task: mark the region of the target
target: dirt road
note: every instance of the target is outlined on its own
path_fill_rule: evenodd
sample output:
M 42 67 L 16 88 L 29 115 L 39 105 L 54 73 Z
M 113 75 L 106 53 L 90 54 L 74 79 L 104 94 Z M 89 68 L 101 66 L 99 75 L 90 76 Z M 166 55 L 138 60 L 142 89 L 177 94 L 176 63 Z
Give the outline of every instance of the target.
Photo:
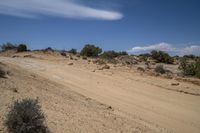
M 194 93 L 200 93 L 200 87 L 192 84 L 180 82 L 180 86 L 171 86 L 171 83 L 176 81 L 165 79 L 161 79 L 144 75 L 137 74 L 130 71 L 120 71 L 116 68 L 111 68 L 111 70 L 102 70 L 104 71 L 96 70 L 94 73 L 93 69 L 89 69 L 78 62 L 74 62 L 74 65 L 69 65 L 64 61 L 57 61 L 41 60 L 29 58 L 16 58 L 0 57 L 0 61 L 6 63 L 16 65 L 31 72 L 35 73 L 50 80 L 68 87 L 72 90 L 79 93 L 96 100 L 102 103 L 112 106 L 116 110 L 121 110 L 117 113 L 123 112 L 124 117 L 128 117 L 135 120 L 153 130 L 156 132 L 164 132 L 187 133 L 200 133 L 200 96 L 193 95 L 181 93 L 180 89 L 191 91 Z

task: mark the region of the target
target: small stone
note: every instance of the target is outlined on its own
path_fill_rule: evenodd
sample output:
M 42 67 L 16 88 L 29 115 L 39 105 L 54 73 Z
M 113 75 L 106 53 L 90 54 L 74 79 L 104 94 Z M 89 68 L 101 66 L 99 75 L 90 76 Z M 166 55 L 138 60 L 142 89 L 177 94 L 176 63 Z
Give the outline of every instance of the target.
M 176 86 L 180 85 L 180 83 L 171 83 L 172 86 Z
M 17 88 L 12 88 L 12 91 L 16 93 L 18 93 L 18 92 Z
M 69 65 L 73 65 L 73 63 L 71 62 L 69 63 L 67 64 Z

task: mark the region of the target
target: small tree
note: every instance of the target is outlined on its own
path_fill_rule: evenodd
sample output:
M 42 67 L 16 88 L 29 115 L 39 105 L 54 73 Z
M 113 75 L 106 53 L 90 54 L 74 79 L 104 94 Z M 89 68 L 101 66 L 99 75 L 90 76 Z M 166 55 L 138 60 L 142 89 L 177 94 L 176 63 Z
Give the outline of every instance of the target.
M 17 48 L 17 52 L 22 52 L 27 51 L 27 46 L 24 44 L 20 44 Z
M 80 54 L 83 56 L 92 57 L 97 57 L 102 51 L 102 49 L 93 45 L 89 44 L 85 45 L 83 49 L 82 49 Z
M 44 115 L 42 112 L 41 107 L 38 103 L 38 100 L 26 99 L 21 100 L 23 101 L 15 101 L 13 105 L 11 107 L 9 112 L 8 113 L 7 118 L 5 122 L 5 124 L 7 127 L 9 132 L 12 133 L 47 133 L 49 132 L 47 128 L 44 123 L 45 119 Z

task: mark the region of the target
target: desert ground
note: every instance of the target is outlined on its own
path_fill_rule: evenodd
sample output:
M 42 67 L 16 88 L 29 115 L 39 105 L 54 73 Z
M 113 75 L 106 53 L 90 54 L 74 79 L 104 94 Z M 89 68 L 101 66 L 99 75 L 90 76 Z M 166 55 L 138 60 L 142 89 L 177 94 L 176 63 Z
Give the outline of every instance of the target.
M 3 124 L 9 105 L 15 100 L 25 98 L 38 98 L 41 104 L 46 117 L 46 122 L 50 130 L 54 133 L 80 132 L 99 133 L 105 132 L 108 133 L 120 133 L 124 132 L 129 133 L 200 133 L 200 85 L 173 78 L 169 79 L 158 76 L 151 76 L 134 68 L 130 68 L 126 66 L 115 65 L 109 64 L 111 69 L 98 69 L 102 66 L 93 63 L 92 60 L 84 60 L 79 57 L 73 57 L 73 60 L 59 55 L 56 56 L 44 54 L 28 53 L 25 52 L 12 57 L 0 56 L 1 65 L 9 72 L 5 78 L 0 79 L 0 132 L 5 133 L 6 129 Z

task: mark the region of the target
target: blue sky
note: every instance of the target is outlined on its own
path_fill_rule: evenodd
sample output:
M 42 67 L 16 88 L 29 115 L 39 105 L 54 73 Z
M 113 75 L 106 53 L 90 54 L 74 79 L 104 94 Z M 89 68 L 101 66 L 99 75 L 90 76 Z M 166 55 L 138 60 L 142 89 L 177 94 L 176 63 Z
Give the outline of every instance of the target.
M 124 50 L 136 54 L 150 51 L 154 49 L 161 50 L 180 55 L 185 54 L 192 54 L 200 55 L 200 0 L 47 0 L 0 0 L 0 44 L 7 42 L 18 43 L 24 43 L 28 44 L 29 48 L 34 49 L 45 48 L 49 46 L 58 49 L 66 49 L 75 48 L 79 50 L 87 43 L 95 44 L 101 47 L 105 50 L 115 50 L 120 51 Z

